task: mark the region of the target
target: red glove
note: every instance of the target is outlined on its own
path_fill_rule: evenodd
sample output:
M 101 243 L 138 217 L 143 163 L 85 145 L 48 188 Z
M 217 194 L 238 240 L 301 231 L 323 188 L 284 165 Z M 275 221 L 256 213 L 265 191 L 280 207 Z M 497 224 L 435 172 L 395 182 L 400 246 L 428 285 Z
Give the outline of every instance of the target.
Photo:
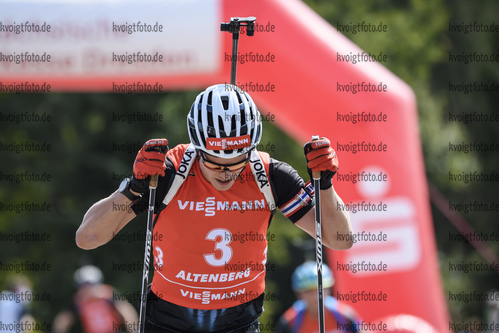
M 165 165 L 166 153 L 168 150 L 168 143 L 167 139 L 152 139 L 147 141 L 139 151 L 136 157 L 133 167 L 133 176 L 131 180 L 130 187 L 134 192 L 144 193 L 148 191 L 149 185 L 148 178 L 152 175 L 157 175 L 164 176 L 166 167 Z
M 304 151 L 307 162 L 307 170 L 312 181 L 312 172 L 321 172 L 320 189 L 323 190 L 330 188 L 332 185 L 331 179 L 338 170 L 338 158 L 328 139 L 323 137 L 318 140 L 307 142 L 304 146 Z

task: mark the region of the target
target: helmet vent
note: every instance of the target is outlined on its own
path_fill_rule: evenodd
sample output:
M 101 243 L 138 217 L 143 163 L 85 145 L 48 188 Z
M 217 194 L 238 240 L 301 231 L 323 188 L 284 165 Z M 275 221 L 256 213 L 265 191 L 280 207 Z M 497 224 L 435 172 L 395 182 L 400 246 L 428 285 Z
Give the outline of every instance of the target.
M 245 124 L 246 125 L 242 125 L 240 128 L 240 134 L 242 135 L 244 135 L 248 134 L 248 126 Z
M 213 119 L 213 112 L 211 108 L 207 108 L 207 116 L 208 124 L 208 128 L 213 128 L 214 124 Z
M 221 96 L 221 100 L 224 110 L 228 110 L 229 108 L 229 100 L 228 96 Z
M 236 126 L 237 128 L 236 120 L 236 116 L 232 116 L 231 119 L 231 136 L 235 136 L 236 134 Z
M 207 103 L 208 105 L 212 105 L 212 93 L 211 90 L 208 94 L 208 98 Z
M 253 121 L 255 118 L 253 114 L 253 110 L 251 106 L 249 107 L 250 113 L 249 111 L 250 118 L 249 120 Z
M 246 123 L 247 117 L 244 112 L 244 110 L 240 109 L 240 113 L 239 117 L 241 124 L 241 128 L 246 127 Z
M 227 137 L 227 135 L 225 131 L 224 132 L 224 127 L 223 120 L 221 116 L 218 117 L 219 129 L 220 137 L 223 138 Z
M 256 127 L 258 128 L 254 129 L 251 130 L 251 134 L 252 136 L 255 130 L 256 130 L 256 137 L 260 137 L 261 133 L 260 135 L 261 131 L 261 127 Z
M 236 95 L 238 99 L 238 103 L 241 104 L 244 102 L 242 101 L 240 93 L 236 90 Z

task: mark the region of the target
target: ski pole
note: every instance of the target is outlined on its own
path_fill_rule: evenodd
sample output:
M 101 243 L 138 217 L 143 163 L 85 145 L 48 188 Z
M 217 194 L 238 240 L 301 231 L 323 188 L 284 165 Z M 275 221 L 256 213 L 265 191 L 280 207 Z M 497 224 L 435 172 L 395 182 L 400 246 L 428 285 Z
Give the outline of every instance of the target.
M 158 180 L 158 175 L 152 175 L 149 184 L 150 194 L 149 198 L 148 215 L 147 222 L 146 239 L 144 261 L 143 273 L 142 290 L 141 298 L 140 315 L 139 319 L 140 323 L 139 330 L 140 333 L 144 333 L 145 329 L 145 320 L 146 310 L 147 294 L 148 278 L 149 270 L 150 256 L 152 244 L 152 231 L 153 225 L 154 205 Z
M 323 292 L 322 269 L 322 243 L 321 220 L 320 195 L 320 185 L 321 171 L 312 172 L 312 176 L 314 185 L 315 209 L 315 213 L 316 241 L 316 255 L 317 269 L 318 291 L 318 297 L 319 331 L 321 333 L 325 333 L 324 316 L 324 297 Z M 320 140 L 318 135 L 312 136 L 312 141 Z

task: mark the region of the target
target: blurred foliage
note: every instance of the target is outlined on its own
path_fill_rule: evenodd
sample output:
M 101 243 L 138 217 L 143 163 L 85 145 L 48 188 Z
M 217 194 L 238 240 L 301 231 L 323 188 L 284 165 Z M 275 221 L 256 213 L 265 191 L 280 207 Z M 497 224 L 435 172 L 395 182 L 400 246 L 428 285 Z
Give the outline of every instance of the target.
M 34 302 L 31 309 L 38 321 L 51 322 L 57 312 L 68 304 L 75 289 L 72 280 L 73 273 L 82 263 L 91 262 L 104 270 L 105 281 L 125 294 L 140 291 L 141 270 L 125 272 L 115 268 L 117 264 L 141 264 L 143 260 L 144 242 L 113 241 L 93 251 L 84 251 L 76 247 L 74 240 L 75 233 L 86 211 L 95 201 L 112 193 L 125 175 L 130 175 L 137 149 L 148 139 L 166 137 L 171 145 L 188 142 L 186 115 L 198 91 L 146 95 L 134 94 L 50 94 L 28 95 L 0 94 L 0 111 L 4 114 L 31 112 L 51 115 L 51 121 L 43 123 L 0 123 L 0 142 L 7 143 L 31 141 L 51 144 L 51 152 L 0 153 L 1 174 L 28 172 L 51 174 L 50 182 L 16 182 L 0 180 L 0 202 L 8 204 L 28 201 L 51 204 L 51 212 L 0 212 L 0 232 L 6 234 L 30 232 L 51 234 L 49 242 L 1 242 L 0 263 L 20 263 L 26 261 L 50 264 L 50 272 L 24 272 L 32 279 L 34 291 L 51 293 L 51 302 Z M 498 94 L 453 94 L 448 91 L 448 82 L 498 82 L 499 68 L 496 63 L 449 63 L 448 52 L 499 52 L 499 37 L 497 33 L 462 34 L 449 32 L 448 23 L 481 21 L 491 23 L 499 9 L 496 1 L 429 1 L 419 0 L 347 1 L 305 0 L 307 4 L 334 26 L 362 21 L 387 24 L 389 30 L 384 34 L 344 33 L 366 52 L 374 53 L 385 52 L 389 60 L 385 65 L 414 89 L 418 101 L 421 138 L 428 178 L 450 201 L 477 200 L 488 202 L 496 200 L 496 184 L 483 182 L 467 183 L 449 181 L 448 172 L 475 171 L 493 172 L 498 164 L 497 154 L 485 153 L 456 154 L 448 151 L 448 142 L 477 141 L 490 142 L 497 137 L 497 123 L 464 123 L 449 121 L 448 115 L 474 111 L 489 114 L 496 112 Z M 275 296 L 276 302 L 266 302 L 262 323 L 274 321 L 294 300 L 290 285 L 290 277 L 295 267 L 305 259 L 306 252 L 299 240 L 310 239 L 300 229 L 290 227 L 291 223 L 278 212 L 268 232 L 276 237 L 269 244 L 269 264 L 275 265 L 267 274 L 267 294 Z M 433 216 L 445 291 L 486 291 L 497 287 L 497 273 L 450 274 L 447 266 L 449 261 L 484 261 L 470 244 L 449 241 L 449 232 L 456 233 L 454 226 L 434 207 Z M 294 166 L 304 179 L 308 179 L 301 146 L 269 122 L 264 122 L 263 144 L 271 143 L 278 147 L 271 155 Z M 498 212 L 474 212 L 464 215 L 469 223 L 478 231 L 497 231 Z M 452 320 L 483 315 L 483 304 L 479 302 L 448 302 Z M 158 122 L 136 122 L 116 121 L 113 115 L 125 115 L 133 112 L 141 112 L 164 117 Z M 124 228 L 125 234 L 144 233 L 146 217 L 142 215 Z M 4 290 L 10 272 L 0 269 L 0 288 Z M 499 244 L 489 242 L 495 253 L 499 252 Z

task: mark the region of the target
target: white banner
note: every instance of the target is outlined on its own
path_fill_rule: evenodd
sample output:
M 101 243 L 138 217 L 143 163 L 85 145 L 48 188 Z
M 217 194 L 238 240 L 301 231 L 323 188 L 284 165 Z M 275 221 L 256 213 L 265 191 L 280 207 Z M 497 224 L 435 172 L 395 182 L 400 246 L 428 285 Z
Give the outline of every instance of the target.
M 211 73 L 216 70 L 221 58 L 220 48 L 220 5 L 218 0 L 207 0 L 115 1 L 0 1 L 0 76 L 30 77 L 37 76 L 45 78 L 66 77 L 70 78 L 103 76 L 124 77 L 143 75 L 182 75 Z

